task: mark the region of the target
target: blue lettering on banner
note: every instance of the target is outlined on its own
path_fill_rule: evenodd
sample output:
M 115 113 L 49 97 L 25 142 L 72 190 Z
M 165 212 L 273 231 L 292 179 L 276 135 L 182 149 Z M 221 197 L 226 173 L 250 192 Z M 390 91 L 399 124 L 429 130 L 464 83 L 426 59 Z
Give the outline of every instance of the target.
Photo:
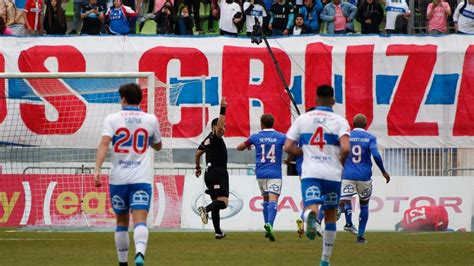
M 459 74 L 444 74 L 446 75 L 439 74 L 435 74 L 428 94 L 425 103 L 427 105 L 435 105 L 440 104 L 449 105 L 453 105 L 455 101 L 456 90 L 459 77 Z
M 390 75 L 376 75 L 376 103 L 379 105 L 389 105 L 396 84 L 398 79 L 398 76 Z
M 335 83 L 334 87 L 335 91 L 335 95 L 336 103 L 343 103 L 343 92 L 342 87 L 343 81 L 343 76 L 341 75 L 334 75 L 334 83 Z
M 62 79 L 63 84 L 70 89 L 78 93 L 83 99 L 89 103 L 118 103 L 120 100 L 116 88 L 126 83 L 136 82 L 135 78 L 125 78 L 103 79 L 99 78 L 97 79 Z M 455 101 L 457 87 L 460 76 L 459 74 L 435 74 L 424 105 L 453 105 Z M 170 78 L 170 85 L 184 84 L 176 102 L 176 106 L 184 104 L 198 104 L 202 103 L 202 95 L 201 88 L 202 84 L 200 79 L 182 79 L 174 77 Z M 376 105 L 389 105 L 393 96 L 399 76 L 395 75 L 384 75 L 380 74 L 375 76 Z M 33 90 L 29 83 L 22 79 L 8 79 L 8 97 L 11 99 L 18 99 L 36 102 L 41 102 L 42 100 Z M 206 82 L 206 103 L 216 107 L 219 103 L 219 77 L 210 77 Z M 302 76 L 293 76 L 292 86 L 290 90 L 297 104 L 303 104 L 302 89 Z M 334 75 L 334 85 L 336 102 L 340 104 L 344 103 L 344 91 L 343 89 L 344 75 Z M 261 103 L 257 101 L 252 101 L 252 106 L 257 107 L 262 107 Z M 251 79 L 257 83 L 260 78 L 254 78 Z
M 303 103 L 302 98 L 302 76 L 294 76 L 293 81 L 293 85 L 291 89 L 290 90 L 293 96 L 296 103 L 297 104 L 301 104 Z

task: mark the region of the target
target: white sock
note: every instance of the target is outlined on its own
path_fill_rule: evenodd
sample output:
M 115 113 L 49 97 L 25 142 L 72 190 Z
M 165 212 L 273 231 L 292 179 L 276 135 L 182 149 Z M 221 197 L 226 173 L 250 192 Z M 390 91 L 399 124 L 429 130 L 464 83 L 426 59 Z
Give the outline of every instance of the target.
M 125 264 L 128 260 L 129 241 L 129 237 L 128 230 L 126 231 L 116 231 L 115 234 L 115 243 L 117 251 L 118 257 L 119 262 L 125 262 Z
M 336 231 L 326 230 L 324 230 L 323 237 L 323 248 L 322 255 L 321 259 L 324 261 L 329 261 L 333 248 L 336 236 Z
M 134 238 L 136 254 L 141 252 L 144 256 L 147 247 L 148 237 L 149 233 L 145 223 L 139 223 L 135 225 L 134 234 Z

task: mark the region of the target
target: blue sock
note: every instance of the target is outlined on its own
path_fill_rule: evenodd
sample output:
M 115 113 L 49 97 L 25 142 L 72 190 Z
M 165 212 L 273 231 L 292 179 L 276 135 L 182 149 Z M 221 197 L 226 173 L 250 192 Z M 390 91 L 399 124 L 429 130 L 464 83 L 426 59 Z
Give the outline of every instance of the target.
M 324 218 L 324 210 L 325 210 L 324 206 L 320 205 L 322 206 L 320 207 L 318 212 L 317 219 L 319 222 L 320 224 Z
M 358 233 L 358 237 L 360 237 L 364 236 L 367 223 L 369 215 L 368 206 L 369 205 L 361 205 L 361 209 L 359 217 L 359 224 Z
M 348 225 L 352 225 L 352 207 L 351 202 L 347 203 L 348 202 L 344 203 L 345 213 L 346 224 Z
M 273 201 L 269 201 L 267 210 L 268 216 L 268 220 L 267 222 L 273 226 L 274 221 L 277 213 L 277 202 Z
M 269 202 L 267 201 L 263 201 L 262 205 L 263 209 L 263 211 L 264 223 L 268 223 L 268 206 Z

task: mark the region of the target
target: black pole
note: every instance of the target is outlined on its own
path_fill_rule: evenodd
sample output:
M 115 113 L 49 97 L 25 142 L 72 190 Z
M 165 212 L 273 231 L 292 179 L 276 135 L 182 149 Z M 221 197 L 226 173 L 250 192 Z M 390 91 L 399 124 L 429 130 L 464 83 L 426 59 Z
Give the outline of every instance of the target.
M 254 31 L 251 35 L 258 34 L 259 34 L 259 37 L 264 41 L 268 51 L 277 71 L 279 78 L 283 85 L 285 90 L 289 97 L 298 115 L 300 115 L 300 112 L 295 100 L 292 94 L 284 77 L 280 67 L 268 42 L 268 41 L 257 17 L 254 17 L 255 22 Z M 255 35 L 252 38 L 252 43 L 256 43 L 257 45 L 261 43 L 261 40 L 255 39 Z

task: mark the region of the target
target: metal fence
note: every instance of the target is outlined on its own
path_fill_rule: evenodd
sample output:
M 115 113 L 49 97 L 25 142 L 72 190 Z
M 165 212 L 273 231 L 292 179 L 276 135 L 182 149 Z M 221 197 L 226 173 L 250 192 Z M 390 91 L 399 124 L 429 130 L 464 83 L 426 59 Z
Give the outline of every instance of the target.
M 51 175 L 62 174 L 85 175 L 92 175 L 94 172 L 94 167 L 89 167 L 82 165 L 75 167 L 59 167 L 37 166 L 26 167 L 21 173 L 25 175 L 30 174 L 40 174 Z M 155 175 L 194 175 L 195 168 L 191 167 L 157 167 L 153 169 Z M 229 175 L 255 175 L 255 167 L 251 165 L 247 166 L 229 167 L 228 168 Z M 102 174 L 108 174 L 110 168 L 104 167 L 102 170 Z
M 384 148 L 381 152 L 385 167 L 392 176 L 470 176 L 474 175 L 474 149 L 448 148 Z M 52 167 L 44 163 L 40 166 L 30 166 L 23 169 L 23 174 L 93 174 L 93 167 L 76 164 L 70 167 Z M 168 166 L 156 167 L 154 171 L 156 175 L 194 175 L 194 165 L 174 167 L 168 164 Z M 255 175 L 255 165 L 248 162 L 248 164 L 233 165 L 228 167 L 229 175 Z M 380 175 L 378 168 L 374 166 L 374 175 Z M 104 168 L 104 173 L 107 173 L 108 168 Z
M 383 149 L 382 154 L 387 171 L 396 176 L 441 176 L 445 175 L 460 176 L 468 176 L 474 174 L 474 169 L 472 169 L 474 161 L 474 149 L 448 148 L 401 148 L 399 149 Z

